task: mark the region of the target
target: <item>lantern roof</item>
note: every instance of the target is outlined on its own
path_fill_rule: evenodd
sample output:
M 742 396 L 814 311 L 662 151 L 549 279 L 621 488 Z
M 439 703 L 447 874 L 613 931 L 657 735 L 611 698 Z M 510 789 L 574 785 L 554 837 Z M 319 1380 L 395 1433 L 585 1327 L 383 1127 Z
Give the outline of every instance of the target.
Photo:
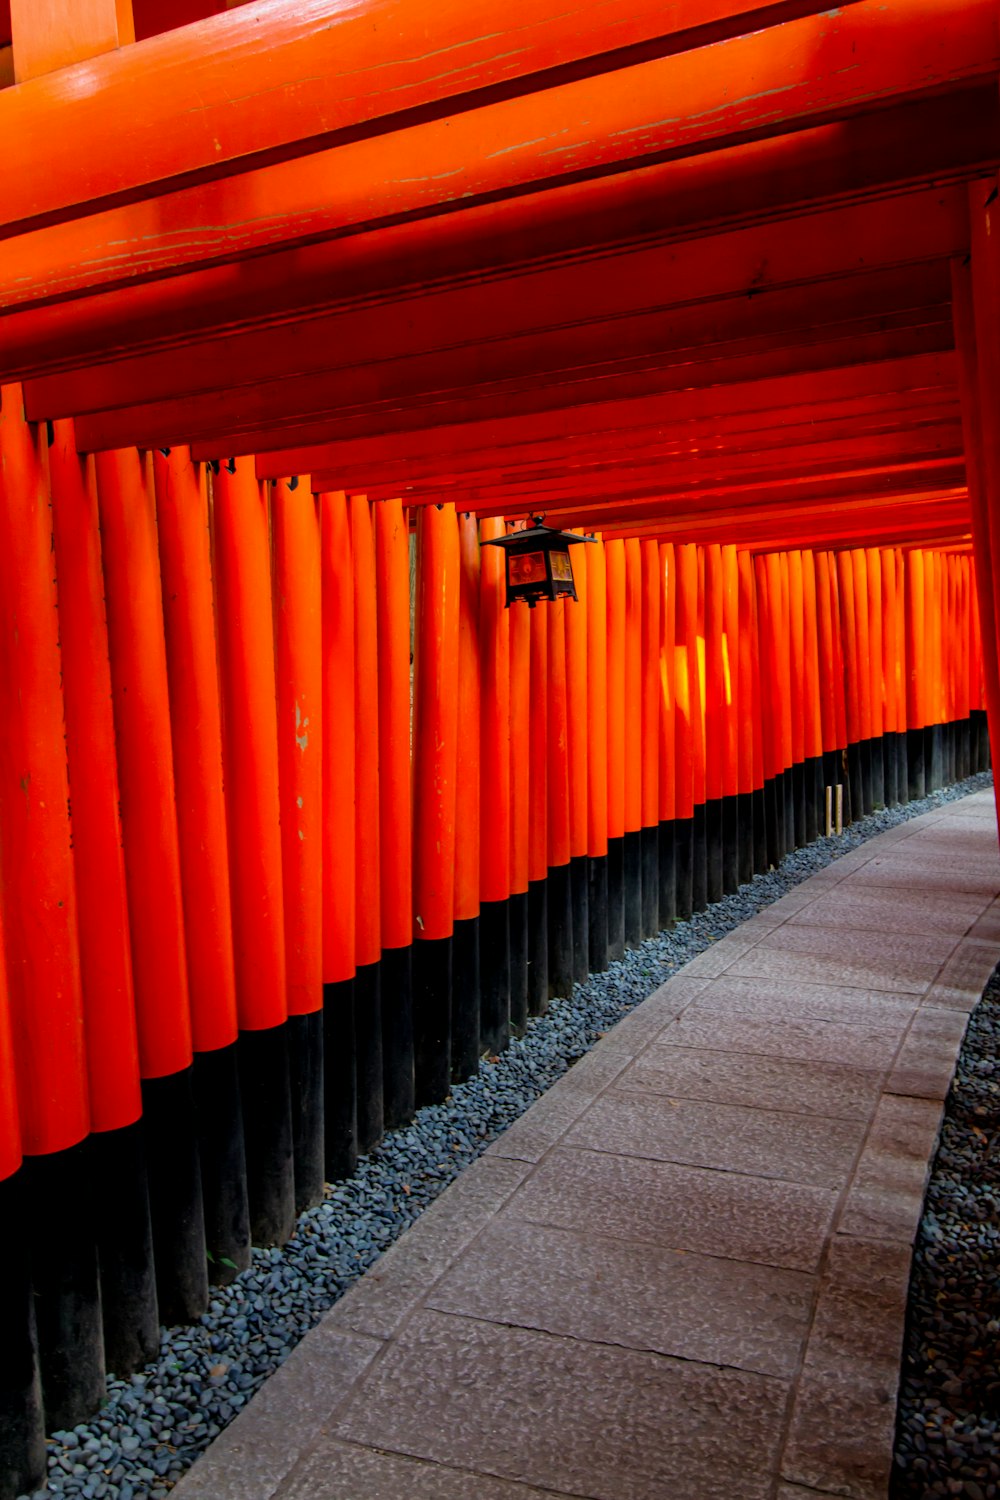
M 567 546 L 585 542 L 595 542 L 594 536 L 583 536 L 546 526 L 541 518 L 535 518 L 533 524 L 521 530 L 483 542 L 482 546 L 491 545 L 499 546 L 507 552 L 515 552 L 537 550 L 540 545 L 550 547 L 557 543 Z

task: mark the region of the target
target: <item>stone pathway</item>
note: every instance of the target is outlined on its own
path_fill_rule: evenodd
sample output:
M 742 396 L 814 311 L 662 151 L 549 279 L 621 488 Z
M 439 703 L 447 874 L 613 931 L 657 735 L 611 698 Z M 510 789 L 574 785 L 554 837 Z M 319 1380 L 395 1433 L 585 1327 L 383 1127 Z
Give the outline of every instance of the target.
M 327 1315 L 175 1489 L 177 1500 L 553 1500 L 803 1500 L 820 1492 L 872 1500 L 887 1493 L 910 1255 L 945 1098 L 967 1018 L 1000 954 L 1000 864 L 992 793 L 980 793 L 907 822 L 847 855 L 707 950 L 627 1017 L 473 1164 Z

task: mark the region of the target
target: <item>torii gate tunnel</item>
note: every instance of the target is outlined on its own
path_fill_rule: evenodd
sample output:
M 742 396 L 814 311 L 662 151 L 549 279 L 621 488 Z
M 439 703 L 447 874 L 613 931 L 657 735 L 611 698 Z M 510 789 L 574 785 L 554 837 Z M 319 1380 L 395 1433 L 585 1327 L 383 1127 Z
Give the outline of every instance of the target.
M 0 3 L 0 307 L 0 1336 L 0 1500 L 40 1482 L 45 1435 L 96 1410 L 108 1370 L 127 1375 L 153 1355 L 160 1323 L 193 1320 L 258 1245 L 283 1242 L 301 1211 L 422 1102 L 437 1101 L 577 980 L 761 872 L 829 827 L 986 768 L 1000 732 L 996 582 L 1000 543 L 1000 40 L 996 0 L 633 0 L 434 0 L 85 0 Z M 502 549 L 483 547 L 533 515 L 597 541 L 572 549 L 578 599 L 505 608 Z

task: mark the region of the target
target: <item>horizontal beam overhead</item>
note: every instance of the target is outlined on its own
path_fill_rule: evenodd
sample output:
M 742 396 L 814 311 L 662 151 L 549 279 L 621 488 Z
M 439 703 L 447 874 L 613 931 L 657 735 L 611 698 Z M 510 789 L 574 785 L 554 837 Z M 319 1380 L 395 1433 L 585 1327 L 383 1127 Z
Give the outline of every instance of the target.
M 386 363 L 469 347 L 491 354 L 521 338 L 539 342 L 555 332 L 605 326 L 601 347 L 614 343 L 636 352 L 652 337 L 660 344 L 724 340 L 789 316 L 805 315 L 810 305 L 853 303 L 852 281 L 892 273 L 896 299 L 935 282 L 924 266 L 966 252 L 969 241 L 967 191 L 955 185 L 808 213 L 784 221 L 778 234 L 773 224 L 732 230 L 690 241 L 627 248 L 590 259 L 344 309 L 299 322 L 249 331 L 30 381 L 25 386 L 26 411 L 31 419 L 62 417 L 220 391 L 232 392 L 264 382 L 271 391 L 282 377 L 298 380 L 361 364 Z M 642 318 L 641 328 L 624 320 Z
M 850 5 L 690 52 L 663 57 L 472 109 L 455 129 L 451 118 L 433 119 L 324 150 L 27 232 L 0 242 L 0 279 L 9 306 L 63 298 L 208 264 L 232 262 L 271 249 L 369 229 L 389 220 L 451 211 L 476 201 L 636 167 L 641 163 L 690 154 L 839 119 L 994 77 L 1000 64 L 1000 43 L 994 0 L 920 0 L 918 26 L 910 5 L 886 6 L 879 0 L 858 0 Z

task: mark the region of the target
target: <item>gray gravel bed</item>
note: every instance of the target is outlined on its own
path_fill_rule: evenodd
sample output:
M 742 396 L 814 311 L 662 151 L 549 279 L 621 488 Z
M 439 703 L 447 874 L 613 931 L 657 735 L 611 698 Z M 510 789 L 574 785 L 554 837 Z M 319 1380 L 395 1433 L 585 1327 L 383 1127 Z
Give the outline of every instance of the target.
M 33 1500 L 59 1495 L 96 1500 L 161 1500 L 313 1325 L 443 1189 L 617 1021 L 709 945 L 829 863 L 871 837 L 925 811 L 992 785 L 991 773 L 983 773 L 906 806 L 880 811 L 787 857 L 782 864 L 701 913 L 646 942 L 551 1006 L 498 1058 L 482 1062 L 477 1076 L 455 1087 L 446 1103 L 422 1108 L 410 1126 L 391 1132 L 349 1180 L 329 1185 L 324 1203 L 301 1217 L 295 1236 L 281 1249 L 255 1250 L 251 1267 L 226 1289 L 215 1289 L 209 1309 L 197 1325 L 162 1330 L 159 1360 L 128 1380 L 109 1378 L 107 1403 L 90 1422 L 50 1437 L 47 1484 Z
M 915 1247 L 909 1295 L 906 1342 L 897 1414 L 897 1435 L 891 1494 L 897 1500 L 959 1496 L 971 1500 L 990 1500 L 1000 1494 L 1000 971 L 998 967 L 970 1019 L 944 1114 L 940 1142 L 929 1180 L 924 1213 Z

